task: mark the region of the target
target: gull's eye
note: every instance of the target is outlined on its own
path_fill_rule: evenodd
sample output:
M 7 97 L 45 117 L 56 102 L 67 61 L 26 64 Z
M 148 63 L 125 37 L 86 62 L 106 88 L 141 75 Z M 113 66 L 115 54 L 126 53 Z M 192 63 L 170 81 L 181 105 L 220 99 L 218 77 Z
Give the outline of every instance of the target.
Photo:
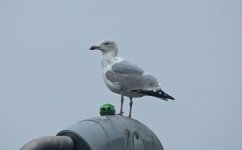
M 110 42 L 107 42 L 103 43 L 105 46 L 107 46 L 111 44 Z

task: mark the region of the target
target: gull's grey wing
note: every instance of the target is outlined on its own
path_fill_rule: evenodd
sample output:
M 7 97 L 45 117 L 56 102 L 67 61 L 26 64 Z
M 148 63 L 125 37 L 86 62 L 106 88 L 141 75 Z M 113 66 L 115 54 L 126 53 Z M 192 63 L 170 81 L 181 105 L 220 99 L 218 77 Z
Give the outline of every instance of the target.
M 127 61 L 123 60 L 125 61 L 122 61 L 113 65 L 112 64 L 112 68 L 109 72 L 108 70 L 105 75 L 108 80 L 115 84 L 116 84 L 120 85 L 123 89 L 128 91 L 135 90 L 147 90 L 147 89 L 151 90 L 156 89 L 159 87 L 159 83 L 158 82 L 153 76 L 148 74 L 144 74 L 144 71 L 140 68 L 137 66 L 132 64 Z
M 143 75 L 133 73 L 129 74 L 125 74 L 117 73 L 113 71 L 107 71 L 105 75 L 108 80 L 114 84 L 121 86 L 121 89 L 125 92 L 138 93 L 144 95 L 152 96 L 163 99 L 163 100 L 167 100 L 169 99 L 174 100 L 174 98 L 163 91 L 162 91 L 156 78 L 151 75 L 145 74 L 141 74 Z
M 113 65 L 112 66 L 112 71 L 116 73 L 123 74 L 140 74 L 140 75 L 144 73 L 144 71 L 140 68 L 137 66 L 132 64 L 127 61 L 124 60 L 120 62 Z
M 146 74 L 138 74 L 133 72 L 131 73 L 119 73 L 112 71 L 107 71 L 105 75 L 107 79 L 111 82 L 115 84 L 117 84 L 121 86 L 123 90 L 129 91 L 134 90 L 151 90 L 156 89 L 159 87 L 159 83 L 157 81 L 153 76 Z

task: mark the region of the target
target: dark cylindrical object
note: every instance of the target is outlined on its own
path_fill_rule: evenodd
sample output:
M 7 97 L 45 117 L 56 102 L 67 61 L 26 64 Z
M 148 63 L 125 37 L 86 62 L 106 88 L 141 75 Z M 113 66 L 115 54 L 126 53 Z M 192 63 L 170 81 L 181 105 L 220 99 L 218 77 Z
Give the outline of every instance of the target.
M 24 145 L 20 150 L 74 150 L 74 143 L 72 139 L 70 137 L 66 136 L 49 136 L 45 137 L 41 137 L 33 140 Z

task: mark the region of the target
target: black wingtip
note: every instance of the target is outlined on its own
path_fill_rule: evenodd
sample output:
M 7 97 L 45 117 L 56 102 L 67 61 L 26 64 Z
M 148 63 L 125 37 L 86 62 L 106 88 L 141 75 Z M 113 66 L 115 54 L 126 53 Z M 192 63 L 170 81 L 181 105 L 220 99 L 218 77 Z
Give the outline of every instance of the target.
M 164 94 L 166 98 L 171 100 L 175 100 L 176 99 L 171 96 L 165 93 Z
M 174 100 L 175 100 L 175 97 L 174 99 L 171 95 L 169 98 L 169 99 Z
M 176 99 L 171 96 L 167 94 L 163 91 L 160 89 L 161 90 L 151 91 L 138 90 L 132 91 L 135 92 L 143 94 L 150 96 L 152 96 L 163 99 L 164 100 L 168 100 L 169 99 L 174 100 Z

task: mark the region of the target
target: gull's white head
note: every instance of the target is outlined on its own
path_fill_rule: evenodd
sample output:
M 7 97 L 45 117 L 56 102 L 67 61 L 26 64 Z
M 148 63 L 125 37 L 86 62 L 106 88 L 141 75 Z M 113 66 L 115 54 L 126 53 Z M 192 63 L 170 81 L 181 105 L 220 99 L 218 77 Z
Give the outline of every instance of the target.
M 116 45 L 115 41 L 108 39 L 106 39 L 102 41 L 95 45 L 91 46 L 89 50 L 98 50 L 102 51 L 103 54 L 112 54 L 116 56 L 117 56 L 118 49 L 117 47 L 117 43 Z

